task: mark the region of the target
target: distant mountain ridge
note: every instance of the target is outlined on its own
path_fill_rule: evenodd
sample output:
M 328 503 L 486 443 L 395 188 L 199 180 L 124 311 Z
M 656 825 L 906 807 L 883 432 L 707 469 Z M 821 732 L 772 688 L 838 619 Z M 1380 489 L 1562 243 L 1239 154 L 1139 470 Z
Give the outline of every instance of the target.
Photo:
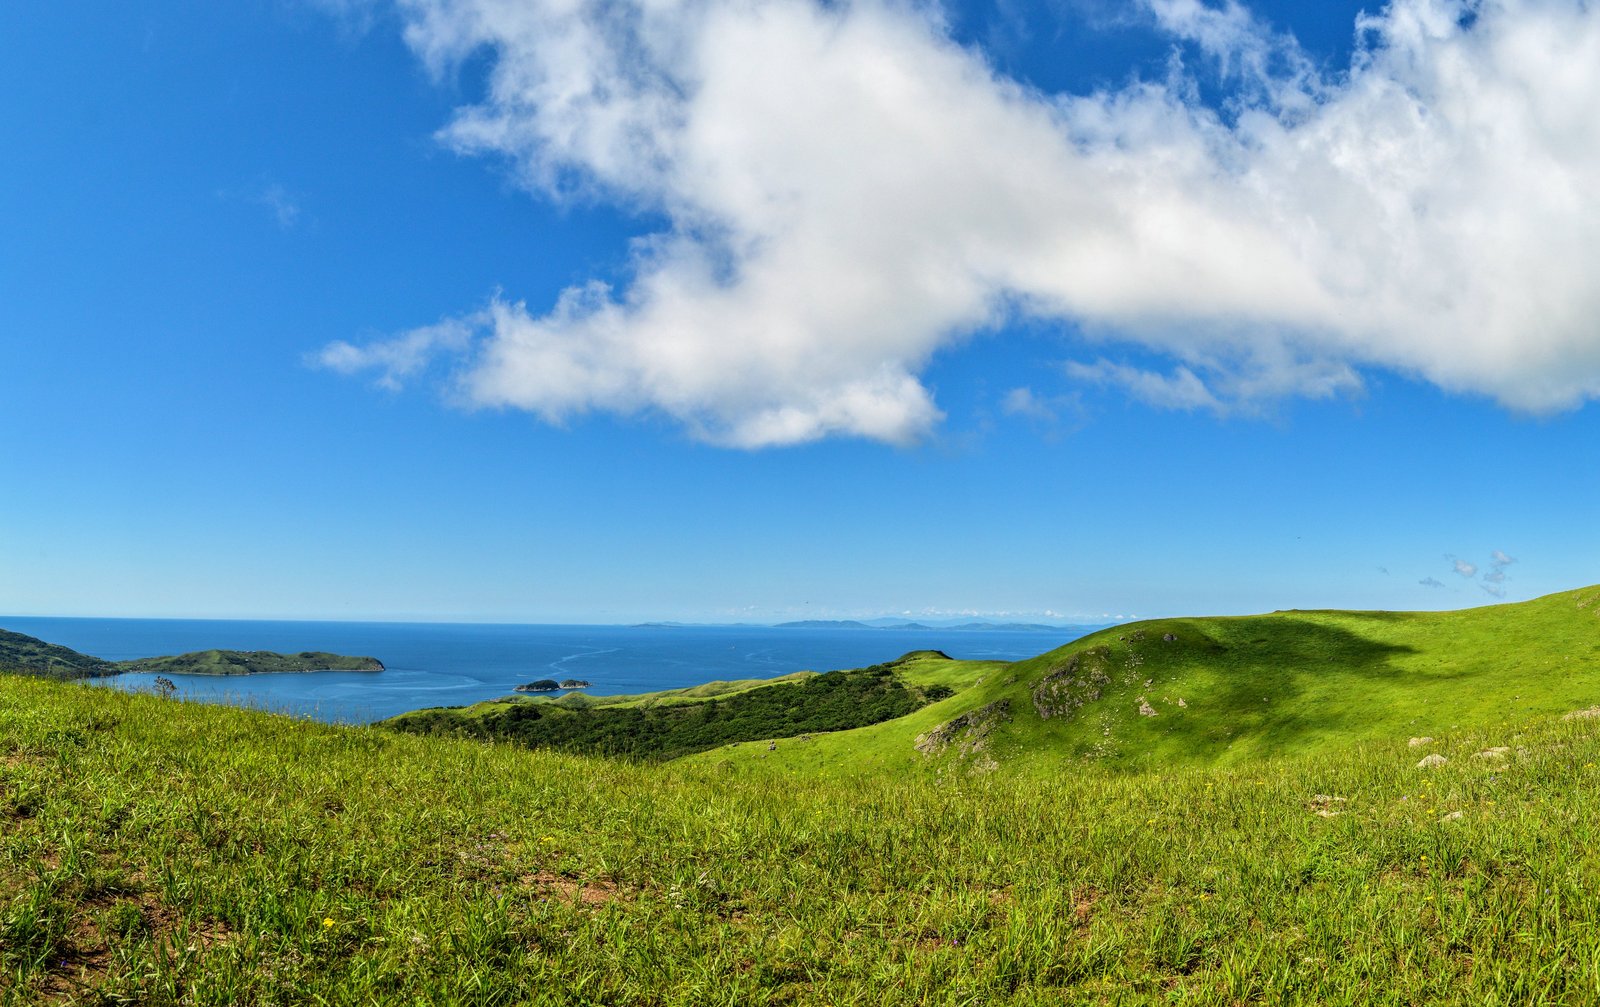
M 698 628 L 763 629 L 816 629 L 937 631 L 941 630 L 970 631 L 1040 632 L 1064 633 L 1074 638 L 1118 624 L 1111 622 L 1081 624 L 1052 624 L 949 619 L 918 621 L 888 617 L 868 619 L 816 619 L 796 620 L 777 623 L 701 623 L 670 621 L 655 621 L 630 624 L 631 629 L 694 629 Z
M 775 624 L 772 628 L 891 630 L 928 631 L 957 631 L 1056 632 L 1069 633 L 1075 636 L 1105 628 L 1109 624 L 1077 625 L 1057 625 L 1030 623 L 999 623 L 984 621 L 961 622 L 942 620 L 931 623 L 885 618 L 866 620 L 801 620 Z

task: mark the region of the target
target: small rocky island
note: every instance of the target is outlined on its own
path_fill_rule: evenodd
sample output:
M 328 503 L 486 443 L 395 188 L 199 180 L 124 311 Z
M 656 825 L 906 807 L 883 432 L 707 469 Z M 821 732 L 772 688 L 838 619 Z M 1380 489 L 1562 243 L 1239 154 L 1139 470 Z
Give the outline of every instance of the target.
M 552 679 L 542 679 L 516 686 L 514 691 L 526 693 L 533 692 L 549 692 L 561 690 L 575 690 L 589 688 L 591 683 L 585 680 L 573 679 L 566 679 L 558 682 Z

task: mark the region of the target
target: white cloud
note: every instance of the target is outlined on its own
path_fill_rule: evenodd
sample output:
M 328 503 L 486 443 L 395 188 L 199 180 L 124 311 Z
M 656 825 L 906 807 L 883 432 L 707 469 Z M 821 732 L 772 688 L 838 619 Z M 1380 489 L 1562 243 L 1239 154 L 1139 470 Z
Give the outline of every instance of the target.
M 1476 565 L 1469 562 L 1451 557 L 1447 557 L 1452 563 L 1454 571 L 1459 575 L 1464 578 L 1470 579 L 1476 575 L 1478 569 Z
M 374 371 L 378 386 L 394 391 L 399 391 L 407 380 L 421 372 L 439 353 L 464 351 L 470 345 L 475 318 L 445 320 L 435 325 L 419 328 L 392 339 L 359 347 L 343 341 L 337 341 L 308 356 L 307 364 L 348 375 Z
M 1491 559 L 1493 566 L 1501 568 L 1515 563 L 1518 561 L 1501 550 L 1494 550 L 1491 554 Z
M 477 52 L 489 53 L 488 92 L 440 133 L 456 151 L 506 157 L 531 189 L 608 199 L 666 215 L 667 230 L 639 244 L 627 287 L 579 286 L 548 310 L 498 302 L 479 317 L 461 388 L 468 402 L 524 408 L 552 420 L 591 410 L 665 412 L 709 440 L 754 447 L 842 434 L 904 442 L 925 433 L 942 415 L 917 375 L 934 353 L 1016 314 L 1080 325 L 1103 355 L 1068 372 L 1170 407 L 1227 411 L 1285 395 L 1329 395 L 1359 387 L 1358 368 L 1383 367 L 1532 412 L 1572 407 L 1600 393 L 1600 287 L 1590 266 L 1600 254 L 1600 141 L 1600 7 L 1574 0 L 1401 0 L 1359 22 L 1363 42 L 1348 72 L 1322 77 L 1289 38 L 1273 35 L 1235 3 L 1216 9 L 1191 0 L 1145 0 L 1159 25 L 1216 59 L 1237 90 L 1225 110 L 1202 108 L 1184 74 L 1089 96 L 1046 96 L 997 75 L 981 54 L 955 45 L 931 8 L 881 0 L 824 5 L 808 0 L 399 0 L 411 48 L 440 72 Z M 1174 359 L 1169 374 L 1140 371 L 1116 360 L 1116 347 L 1133 344 Z

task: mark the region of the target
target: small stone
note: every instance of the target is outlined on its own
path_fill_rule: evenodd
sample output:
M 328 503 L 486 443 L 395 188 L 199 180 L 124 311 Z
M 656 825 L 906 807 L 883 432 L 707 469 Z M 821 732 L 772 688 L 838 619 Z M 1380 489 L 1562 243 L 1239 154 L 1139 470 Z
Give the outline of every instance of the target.
M 1600 706 L 1593 706 L 1587 709 L 1572 711 L 1562 716 L 1562 720 L 1567 720 L 1592 719 L 1600 718 Z
M 768 751 L 773 751 L 777 750 L 777 744 L 775 741 L 769 744 Z
M 1181 708 L 1186 708 L 1188 704 L 1186 702 L 1181 696 L 1177 701 L 1177 705 Z
M 1417 768 L 1433 768 L 1445 765 L 1448 761 L 1445 757 L 1436 753 L 1425 757 L 1417 763 Z
M 1311 797 L 1310 802 L 1312 813 L 1320 817 L 1329 818 L 1341 815 L 1345 812 L 1334 806 L 1345 803 L 1347 799 L 1342 797 L 1325 794 L 1316 794 Z
M 1510 750 L 1507 746 L 1499 746 L 1487 749 L 1474 754 L 1473 758 L 1483 760 L 1500 761 L 1505 759 Z
M 1154 717 L 1158 716 L 1158 711 L 1148 703 L 1145 697 L 1141 696 L 1139 699 L 1139 706 L 1138 711 L 1141 716 L 1150 717 Z
M 1169 632 L 1164 634 L 1162 638 L 1164 642 L 1174 642 L 1178 639 L 1174 634 Z
M 1464 812 L 1458 810 L 1449 813 L 1441 817 L 1440 821 L 1445 822 L 1459 820 L 1464 818 Z
M 1408 746 L 1412 748 L 1417 748 L 1432 743 L 1434 738 L 1425 736 L 1423 737 L 1413 737 L 1408 740 Z

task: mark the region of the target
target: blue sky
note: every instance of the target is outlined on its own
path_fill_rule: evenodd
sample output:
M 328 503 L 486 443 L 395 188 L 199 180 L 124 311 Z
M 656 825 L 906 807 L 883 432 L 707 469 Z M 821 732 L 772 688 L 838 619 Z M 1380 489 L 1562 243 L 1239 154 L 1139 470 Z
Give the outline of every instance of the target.
M 1206 5 L 1182 0 L 924 5 L 767 0 L 565 6 L 505 0 L 10 5 L 0 12 L 0 421 L 0 614 L 361 618 L 558 622 L 974 614 L 1072 620 L 1313 607 L 1447 608 L 1523 598 L 1600 581 L 1596 397 L 1600 392 L 1600 123 L 1600 12 L 1556 0 L 1459 3 Z

